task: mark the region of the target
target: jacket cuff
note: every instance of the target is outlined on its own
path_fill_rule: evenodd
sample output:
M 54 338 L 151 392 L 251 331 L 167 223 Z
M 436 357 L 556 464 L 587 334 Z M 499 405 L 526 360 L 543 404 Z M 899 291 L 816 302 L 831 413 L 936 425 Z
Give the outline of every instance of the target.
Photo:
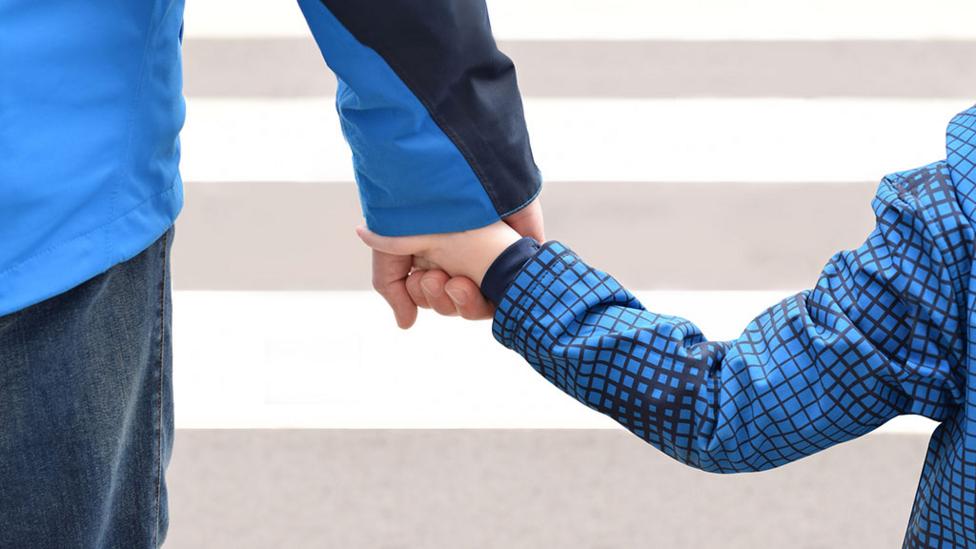
M 496 304 L 500 303 L 507 289 L 522 268 L 540 249 L 540 244 L 534 239 L 530 237 L 524 237 L 509 246 L 498 256 L 485 273 L 481 285 L 482 293 L 491 301 Z
M 503 345 L 529 358 L 547 337 L 545 327 L 554 322 L 572 322 L 580 307 L 597 306 L 607 294 L 629 301 L 630 296 L 607 274 L 587 266 L 574 252 L 557 241 L 547 241 L 514 273 L 498 302 L 493 319 L 493 337 Z

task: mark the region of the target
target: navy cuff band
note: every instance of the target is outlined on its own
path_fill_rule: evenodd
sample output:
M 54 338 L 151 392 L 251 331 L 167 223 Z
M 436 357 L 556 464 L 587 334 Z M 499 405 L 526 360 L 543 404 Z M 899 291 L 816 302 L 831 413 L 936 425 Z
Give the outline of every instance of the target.
M 532 258 L 540 248 L 540 244 L 534 239 L 530 237 L 524 237 L 509 246 L 497 257 L 485 273 L 481 285 L 481 291 L 489 300 L 496 304 L 500 303 L 508 287 L 528 260 Z

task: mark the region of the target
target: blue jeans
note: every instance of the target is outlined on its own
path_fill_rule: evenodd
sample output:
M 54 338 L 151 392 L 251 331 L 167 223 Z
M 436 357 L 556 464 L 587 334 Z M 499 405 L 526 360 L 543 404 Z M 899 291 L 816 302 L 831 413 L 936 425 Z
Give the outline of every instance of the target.
M 0 318 L 0 549 L 142 548 L 159 547 L 165 537 L 168 522 L 165 471 L 171 452 L 173 425 L 171 370 L 171 299 L 169 257 L 173 228 L 135 257 L 58 296 Z

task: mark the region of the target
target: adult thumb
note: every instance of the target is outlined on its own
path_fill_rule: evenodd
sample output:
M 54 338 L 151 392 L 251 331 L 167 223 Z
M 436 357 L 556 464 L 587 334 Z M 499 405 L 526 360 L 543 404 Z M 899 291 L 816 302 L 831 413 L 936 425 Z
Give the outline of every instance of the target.
M 505 223 L 522 236 L 528 236 L 534 238 L 540 242 L 545 242 L 545 237 L 543 212 L 540 200 L 537 198 L 524 208 L 504 219 Z

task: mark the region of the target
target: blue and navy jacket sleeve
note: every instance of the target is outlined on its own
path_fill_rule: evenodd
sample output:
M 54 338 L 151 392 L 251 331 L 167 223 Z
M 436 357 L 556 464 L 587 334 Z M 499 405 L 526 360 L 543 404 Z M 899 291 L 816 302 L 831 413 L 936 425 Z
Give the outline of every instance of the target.
M 514 66 L 509 58 L 496 49 L 484 0 L 298 0 L 327 65 L 334 71 L 338 79 L 337 106 L 344 135 L 352 150 L 354 168 L 365 218 L 372 231 L 391 236 L 458 231 L 487 225 L 528 205 L 540 190 L 540 175 L 532 157 Z
M 974 240 L 972 228 L 960 209 L 945 162 L 884 179 L 873 202 L 877 225 L 860 248 L 839 252 L 827 263 L 815 287 L 787 298 L 759 314 L 734 341 L 711 342 L 688 320 L 649 311 L 613 278 L 591 267 L 560 243 L 550 242 L 537 249 L 523 243 L 512 247 L 500 266 L 489 271 L 482 287 L 498 305 L 492 329 L 498 341 L 522 355 L 541 375 L 584 404 L 615 419 L 626 428 L 679 461 L 712 472 L 756 471 L 775 467 L 871 431 L 899 414 L 921 414 L 941 421 L 958 409 L 965 392 L 964 364 L 968 274 Z M 633 250 L 634 254 L 653 254 L 653 241 Z

